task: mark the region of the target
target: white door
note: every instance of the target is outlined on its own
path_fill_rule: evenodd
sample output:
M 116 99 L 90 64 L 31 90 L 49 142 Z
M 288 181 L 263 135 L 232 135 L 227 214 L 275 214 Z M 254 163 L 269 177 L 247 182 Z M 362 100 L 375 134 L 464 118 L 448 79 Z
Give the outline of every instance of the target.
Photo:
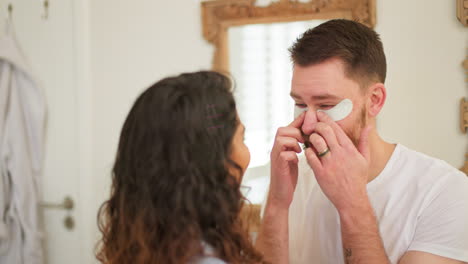
M 61 203 L 66 196 L 70 196 L 75 202 L 75 208 L 69 213 L 59 209 L 42 209 L 45 223 L 45 246 L 46 264 L 79 264 L 84 263 L 82 238 L 83 228 L 82 219 L 78 213 L 80 208 L 79 199 L 79 174 L 80 170 L 79 125 L 77 74 L 77 57 L 74 3 L 73 0 L 50 1 L 48 18 L 43 18 L 46 12 L 42 0 L 16 0 L 12 1 L 0 0 L 1 28 L 4 29 L 5 18 L 8 14 L 7 7 L 10 2 L 13 6 L 12 18 L 17 38 L 38 80 L 45 92 L 48 108 L 47 136 L 46 141 L 44 170 L 42 183 L 43 193 L 42 201 L 52 203 Z M 73 230 L 67 230 L 64 225 L 64 220 L 67 215 L 71 216 L 75 222 Z

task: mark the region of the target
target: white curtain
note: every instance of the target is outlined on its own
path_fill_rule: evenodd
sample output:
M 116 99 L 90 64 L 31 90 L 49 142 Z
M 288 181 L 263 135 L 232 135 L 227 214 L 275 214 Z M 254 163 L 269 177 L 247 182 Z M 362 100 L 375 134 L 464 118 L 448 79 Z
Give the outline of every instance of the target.
M 252 154 L 251 167 L 258 167 L 266 164 L 277 128 L 288 124 L 292 120 L 293 112 L 293 102 L 289 95 L 292 70 L 288 49 L 299 35 L 306 30 L 320 23 L 316 21 L 314 23 L 308 22 L 280 23 L 251 25 L 231 28 L 229 33 L 230 43 L 230 68 L 236 82 L 235 96 L 238 107 L 239 114 L 247 129 L 246 134 L 246 141 Z
M 246 128 L 246 143 L 251 153 L 251 162 L 244 178 L 244 184 L 251 185 L 252 189 L 248 195 L 254 200 L 261 199 L 265 191 L 257 190 L 255 185 L 265 185 L 266 180 L 269 176 L 269 156 L 277 128 L 288 124 L 292 121 L 294 104 L 289 95 L 292 72 L 292 66 L 288 49 L 301 34 L 306 30 L 325 21 L 315 21 L 251 25 L 229 28 L 230 70 L 236 82 L 235 96 L 240 117 Z M 261 186 L 262 190 L 267 188 Z

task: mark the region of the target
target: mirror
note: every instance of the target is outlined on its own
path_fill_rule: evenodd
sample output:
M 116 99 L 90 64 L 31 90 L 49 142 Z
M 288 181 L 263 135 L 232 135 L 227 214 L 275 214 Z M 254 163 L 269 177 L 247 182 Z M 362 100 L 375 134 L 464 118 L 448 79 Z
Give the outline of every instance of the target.
M 327 20 L 341 18 L 357 20 L 371 27 L 375 26 L 375 0 L 352 0 L 348 1 L 330 0 L 312 0 L 308 1 L 286 0 L 273 1 L 269 6 L 256 6 L 255 0 L 216 0 L 202 2 L 203 37 L 215 46 L 215 52 L 212 65 L 213 70 L 231 73 L 234 77 L 236 84 L 234 93 L 238 107 L 239 114 L 246 127 L 246 143 L 251 153 L 251 162 L 244 176 L 243 183 L 246 197 L 254 204 L 262 203 L 267 191 L 269 179 L 269 154 L 277 128 L 289 123 L 293 116 L 293 102 L 289 96 L 290 79 L 292 75 L 292 68 L 287 50 L 298 36 L 307 29 L 315 27 Z
M 228 29 L 232 27 L 245 25 L 300 21 L 323 20 L 341 18 L 352 19 L 358 21 L 371 27 L 375 26 L 376 15 L 375 0 L 350 0 L 346 1 L 336 0 L 309 0 L 308 2 L 293 0 L 281 0 L 273 2 L 269 5 L 264 7 L 256 6 L 256 0 L 214 0 L 202 2 L 202 17 L 203 35 L 206 40 L 215 46 L 215 53 L 213 59 L 213 70 L 229 72 L 229 62 Z
M 244 176 L 244 184 L 252 188 L 247 197 L 253 203 L 261 203 L 267 190 L 270 171 L 269 170 L 270 150 L 273 145 L 277 128 L 289 123 L 293 118 L 293 112 L 294 104 L 289 95 L 292 70 L 288 49 L 298 36 L 308 29 L 317 26 L 327 20 L 313 20 L 307 21 L 249 25 L 230 27 L 228 31 L 229 59 L 229 72 L 234 76 L 235 82 L 234 95 L 236 99 L 239 115 L 247 129 L 245 133 L 245 142 L 250 151 L 251 157 L 249 167 Z

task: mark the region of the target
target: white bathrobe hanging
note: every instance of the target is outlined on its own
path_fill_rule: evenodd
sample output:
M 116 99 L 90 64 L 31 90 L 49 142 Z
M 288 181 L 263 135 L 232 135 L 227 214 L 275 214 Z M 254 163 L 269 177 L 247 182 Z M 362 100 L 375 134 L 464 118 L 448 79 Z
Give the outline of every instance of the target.
M 39 215 L 39 203 L 41 179 L 46 110 L 44 96 L 34 80 L 24 57 L 19 48 L 12 32 L 0 38 L 0 263 L 19 264 L 42 264 L 44 260 L 43 256 L 41 223 Z

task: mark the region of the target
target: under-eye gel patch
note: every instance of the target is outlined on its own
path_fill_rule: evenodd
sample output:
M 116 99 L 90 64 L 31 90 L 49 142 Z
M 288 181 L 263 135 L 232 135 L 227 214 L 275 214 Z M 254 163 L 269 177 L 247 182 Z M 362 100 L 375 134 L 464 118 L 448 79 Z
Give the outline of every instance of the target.
M 353 108 L 353 104 L 351 100 L 349 99 L 344 99 L 338 104 L 332 108 L 327 110 L 317 110 L 317 112 L 323 112 L 327 114 L 329 116 L 335 121 L 339 121 L 345 118 L 351 113 Z M 296 106 L 294 111 L 294 115 L 296 119 L 302 112 L 307 111 L 308 111 L 308 108 L 300 108 Z
M 344 99 L 338 104 L 332 108 L 327 110 L 316 110 L 319 112 L 323 112 L 327 114 L 329 116 L 335 121 L 339 121 L 345 118 L 351 113 L 353 108 L 353 104 L 351 100 L 349 99 Z
M 295 119 L 301 114 L 304 112 L 307 112 L 308 110 L 308 108 L 301 108 L 297 106 L 295 106 L 294 109 L 294 119 Z

